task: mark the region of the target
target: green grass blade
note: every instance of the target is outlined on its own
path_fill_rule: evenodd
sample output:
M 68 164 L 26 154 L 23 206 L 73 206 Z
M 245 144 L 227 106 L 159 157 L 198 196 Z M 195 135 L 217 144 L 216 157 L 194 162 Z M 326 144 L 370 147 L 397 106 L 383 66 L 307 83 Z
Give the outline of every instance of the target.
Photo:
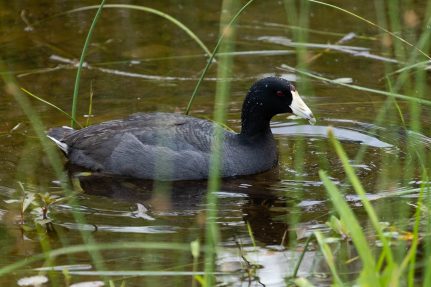
M 215 279 L 213 275 L 215 268 L 215 260 L 218 246 L 220 239 L 219 229 L 217 224 L 218 204 L 218 200 L 216 192 L 220 190 L 220 182 L 223 152 L 224 129 L 219 125 L 215 125 L 213 131 L 214 138 L 211 145 L 210 165 L 208 183 L 207 203 L 208 207 L 207 215 L 206 238 L 205 261 L 205 273 L 204 280 L 206 286 L 215 286 Z M 230 89 L 230 82 L 226 80 L 229 76 L 231 72 L 233 63 L 233 58 L 229 57 L 224 57 L 220 59 L 217 71 L 217 78 L 220 79 L 217 83 L 216 87 L 215 104 L 213 115 L 214 121 L 224 124 L 226 120 L 227 106 L 229 101 Z M 231 23 L 227 24 L 229 18 L 239 2 L 237 1 L 223 0 L 220 18 L 220 25 L 219 38 L 222 38 L 228 28 L 231 30 L 228 36 L 231 41 L 224 42 L 219 48 L 224 52 L 230 52 L 234 50 L 235 36 L 235 27 L 230 26 Z M 212 53 L 215 55 L 216 51 Z
M 33 255 L 9 265 L 0 268 L 0 277 L 9 274 L 18 269 L 36 262 L 45 260 L 47 257 L 51 258 L 55 258 L 60 256 L 78 253 L 86 253 L 92 251 L 117 250 L 137 250 L 141 249 L 162 250 L 174 250 L 190 252 L 190 246 L 186 244 L 154 242 L 118 242 L 114 243 L 108 243 L 88 244 L 69 246 L 48 251 L 44 253 Z
M 37 113 L 33 110 L 30 102 L 27 97 L 24 96 L 14 79 L 8 74 L 3 74 L 2 77 L 5 84 L 5 89 L 7 93 L 13 96 L 15 100 L 21 108 L 28 119 L 36 135 L 40 141 L 43 148 L 47 155 L 49 163 L 50 163 L 56 174 L 61 180 L 60 180 L 64 188 L 68 188 L 65 184 L 67 181 L 62 169 L 63 164 L 55 150 L 47 138 L 45 134 L 45 129 L 43 123 Z M 0 57 L 0 70 L 6 70 L 5 66 L 2 59 Z
M 253 0 L 249 0 L 245 5 L 241 7 L 238 11 L 232 18 L 228 24 L 225 27 L 223 32 L 219 38 L 215 47 L 197 83 L 195 87 L 193 92 L 186 109 L 185 113 L 187 116 L 190 112 L 191 107 L 199 89 L 204 78 L 209 68 L 213 62 L 214 58 L 218 51 L 221 44 L 227 33 L 240 15 L 255 1 Z
M 82 128 L 82 125 L 71 117 L 71 115 L 70 115 L 59 107 L 50 102 L 39 97 L 35 95 L 29 91 L 22 87 L 20 87 L 21 91 L 38 100 L 39 101 L 44 103 L 50 106 L 64 114 L 66 116 L 71 120 L 75 122 L 75 124 Z
M 312 238 L 313 238 L 313 234 L 311 234 L 307 239 L 304 245 L 303 249 L 296 265 L 295 266 L 292 276 L 294 278 L 296 278 L 300 267 L 304 257 Z
M 417 203 L 415 210 L 414 220 L 415 220 L 413 228 L 413 237 L 410 248 L 408 252 L 400 266 L 399 271 L 397 274 L 397 278 L 393 279 L 399 281 L 399 279 L 406 268 L 409 267 L 407 277 L 408 286 L 411 287 L 415 286 L 415 273 L 416 257 L 417 253 L 416 253 L 419 243 L 419 231 L 422 209 L 423 211 L 423 205 L 424 195 L 426 187 L 424 182 L 428 182 L 428 178 L 426 175 L 426 171 L 424 168 L 424 173 L 422 177 L 424 181 L 421 186 Z
M 336 285 L 337 286 L 344 286 L 344 285 L 341 280 L 336 269 L 334 256 L 329 246 L 325 241 L 323 235 L 318 231 L 317 230 L 314 234 L 316 238 L 321 250 L 324 257 L 328 265 Z
M 404 116 L 400 107 L 398 103 L 394 97 L 393 101 L 397 111 L 403 127 L 406 129 L 407 129 L 406 120 L 405 122 Z M 387 83 L 388 88 L 391 93 L 393 93 L 393 89 L 391 81 L 389 77 L 386 77 Z
M 378 282 L 378 278 L 375 272 L 375 264 L 374 257 L 372 253 L 371 248 L 368 244 L 367 240 L 361 226 L 358 221 L 355 215 L 338 189 L 334 183 L 332 182 L 324 171 L 320 170 L 319 175 L 324 185 L 335 208 L 340 215 L 342 219 L 346 224 L 349 229 L 352 239 L 355 245 L 362 262 L 363 268 L 366 275 L 365 277 L 368 278 L 369 282 Z
M 69 202 L 70 206 L 77 206 L 76 199 L 68 183 L 67 176 L 63 171 L 63 164 L 54 146 L 46 136 L 44 125 L 36 111 L 32 107 L 30 102 L 27 97 L 23 95 L 17 84 L 10 74 L 4 73 L 2 77 L 5 83 L 6 92 L 12 95 L 28 119 L 43 149 L 47 156 L 48 160 L 56 175 L 66 196 L 70 198 Z M 104 261 L 99 253 L 90 251 L 90 254 L 94 260 L 96 268 L 103 267 Z M 93 237 L 88 235 L 84 230 L 79 230 L 84 242 L 91 244 L 95 242 Z M 73 216 L 76 222 L 83 224 L 85 220 L 81 213 L 73 212 Z M 5 71 L 6 69 L 1 57 L 0 60 L 0 70 Z
M 80 59 L 76 75 L 73 95 L 72 106 L 72 110 L 71 115 L 72 119 L 71 124 L 72 128 L 75 128 L 76 116 L 78 100 L 79 87 L 81 75 L 81 73 L 84 61 L 93 32 L 101 13 L 106 0 L 102 0 L 101 4 L 98 9 L 89 30 L 82 50 Z
M 426 105 L 431 106 L 431 101 L 425 99 L 407 96 L 405 95 L 379 90 L 351 84 L 347 84 L 339 82 L 326 78 L 312 74 L 303 70 L 294 68 L 287 65 L 283 64 L 280 69 L 288 71 L 293 71 L 305 76 L 319 80 L 325 82 L 342 86 L 357 90 L 383 95 L 390 97 L 398 98 L 404 100 L 418 103 Z
M 181 22 L 175 18 L 159 10 L 152 8 L 144 6 L 137 5 L 121 4 L 108 4 L 104 5 L 105 10 L 107 8 L 128 9 L 142 11 L 150 13 L 161 17 L 171 22 L 177 26 L 181 29 L 188 35 L 203 49 L 206 54 L 210 57 L 212 54 L 206 46 L 195 33 L 194 33 L 185 25 Z M 93 9 L 99 9 L 101 5 L 95 5 L 93 6 L 88 6 L 75 9 L 67 11 L 61 14 L 80 12 Z
M 387 264 L 393 264 L 394 262 L 392 252 L 389 246 L 389 242 L 383 233 L 382 228 L 375 211 L 367 197 L 364 189 L 361 183 L 349 161 L 348 157 L 340 143 L 335 137 L 331 129 L 328 132 L 328 136 L 330 141 L 334 147 L 338 156 L 342 163 L 345 172 L 355 191 L 358 195 L 376 232 L 383 246 L 383 249 L 387 257 Z
M 431 60 L 431 57 L 426 53 L 422 50 L 418 48 L 414 45 L 392 32 L 379 25 L 375 24 L 375 23 L 348 10 L 342 8 L 335 5 L 320 1 L 314 0 L 307 0 L 307 1 L 321 5 L 336 9 L 354 17 L 372 26 L 377 28 L 382 31 L 383 31 L 407 45 L 411 47 L 424 56 L 430 60 Z
M 430 65 L 430 61 L 429 60 L 425 60 L 420 62 L 411 64 L 397 70 L 393 72 L 389 73 L 388 72 L 385 76 L 387 77 L 392 76 L 396 74 L 402 73 L 413 69 L 420 68 L 425 68 L 429 66 Z
M 93 81 L 91 81 L 90 86 L 90 91 L 89 104 L 88 109 L 87 118 L 85 126 L 88 127 L 90 124 L 90 118 L 94 115 L 92 114 L 93 106 L 93 98 L 94 94 L 93 87 Z

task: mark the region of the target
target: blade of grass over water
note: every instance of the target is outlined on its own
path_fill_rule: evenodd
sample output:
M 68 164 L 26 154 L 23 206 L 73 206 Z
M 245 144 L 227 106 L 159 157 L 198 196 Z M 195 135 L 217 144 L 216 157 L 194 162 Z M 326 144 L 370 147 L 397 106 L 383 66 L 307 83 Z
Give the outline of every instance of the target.
M 350 11 L 329 3 L 324 2 L 315 0 L 307 0 L 307 1 L 321 5 L 336 9 L 354 17 L 368 24 L 381 30 L 407 45 L 411 47 L 427 58 L 431 60 L 431 57 L 426 53 L 413 44 L 407 41 L 401 37 L 390 31 L 361 16 L 354 13 Z
M 58 176 L 62 183 L 64 188 L 68 189 L 67 182 L 65 175 L 63 172 L 62 167 L 63 165 L 54 148 L 49 142 L 45 134 L 45 129 L 43 124 L 40 118 L 34 110 L 31 105 L 30 101 L 22 93 L 14 79 L 8 74 L 2 74 L 2 77 L 5 84 L 6 93 L 12 95 L 16 101 L 28 118 L 33 129 L 41 143 L 42 146 L 48 157 L 48 159 L 57 176 Z M 6 68 L 4 64 L 2 59 L 0 57 L 0 70 L 5 72 Z
M 217 223 L 218 205 L 216 192 L 220 190 L 221 167 L 223 154 L 223 143 L 224 135 L 222 126 L 214 125 L 214 138 L 212 142 L 210 161 L 210 166 L 208 183 L 207 206 L 206 237 L 205 260 L 205 286 L 214 286 L 215 280 L 213 275 L 215 267 L 215 263 L 216 249 L 219 242 L 219 231 Z M 217 77 L 220 81 L 217 81 L 214 111 L 214 121 L 218 123 L 225 124 L 230 92 L 230 82 L 225 80 L 230 76 L 233 64 L 233 57 L 222 57 L 219 63 L 217 73 Z M 220 23 L 219 40 L 208 63 L 209 65 L 220 46 L 221 52 L 231 52 L 235 49 L 234 40 L 236 35 L 233 21 L 239 16 L 238 12 L 229 23 L 228 20 L 236 9 L 240 2 L 236 0 L 224 0 L 222 4 L 220 19 Z M 224 36 L 230 40 L 225 42 L 221 45 L 221 40 Z M 243 10 L 245 6 L 241 10 Z
M 119 4 L 104 4 L 104 9 L 110 8 L 121 9 L 128 9 L 141 11 L 153 14 L 161 17 L 171 22 L 177 26 L 181 29 L 195 41 L 204 51 L 209 58 L 212 54 L 206 46 L 195 33 L 191 31 L 188 27 L 178 20 L 170 15 L 156 9 L 144 6 L 139 5 Z M 96 9 L 100 9 L 101 5 L 96 5 L 92 6 L 87 6 L 67 11 L 63 13 L 54 16 L 58 16 L 66 14 L 80 12 L 88 10 Z
M 412 102 L 415 102 L 426 105 L 431 106 L 431 101 L 425 99 L 407 96 L 402 94 L 395 93 L 379 90 L 361 86 L 343 83 L 326 78 L 298 69 L 291 67 L 285 64 L 280 67 L 281 70 L 289 71 L 293 71 L 305 76 L 329 83 L 346 87 L 353 89 L 362 91 L 367 92 L 393 97 Z
M 296 278 L 298 274 L 299 269 L 304 258 L 304 256 L 307 251 L 308 247 L 310 243 L 313 238 L 313 234 L 311 234 L 307 239 L 305 243 L 304 244 L 303 251 L 302 251 L 297 263 L 296 263 L 292 276 L 294 278 Z
M 186 244 L 175 243 L 169 242 L 170 243 L 156 242 L 124 242 L 106 243 L 88 244 L 69 246 L 57 249 L 50 250 L 44 253 L 33 255 L 4 267 L 0 268 L 0 276 L 6 275 L 18 269 L 36 262 L 44 260 L 48 257 L 53 258 L 65 255 L 85 252 L 111 250 L 133 250 L 137 249 L 160 250 L 175 250 L 179 251 L 190 252 L 190 246 Z
M 305 1 L 284 0 L 283 3 L 287 23 L 293 25 L 300 26 L 305 28 L 309 28 L 310 3 Z M 306 148 L 305 139 L 302 137 L 297 137 L 294 142 L 294 156 L 292 165 L 295 171 L 294 180 L 298 182 L 304 181 L 304 163 L 306 156 Z M 306 69 L 310 66 L 307 60 L 309 55 L 308 45 L 298 45 L 294 45 L 296 50 L 296 60 L 297 66 Z M 295 226 L 300 221 L 301 215 L 301 208 L 296 204 L 290 207 L 291 213 L 286 218 L 286 223 L 291 226 Z M 309 35 L 307 30 L 293 30 L 293 39 L 295 43 L 309 43 Z M 288 228 L 287 236 L 289 245 L 289 248 L 294 249 L 298 248 L 298 242 L 296 230 Z M 308 79 L 306 79 L 297 83 L 298 90 L 308 95 L 312 96 L 313 92 L 310 86 Z M 306 189 L 301 185 L 297 200 L 301 200 Z M 289 192 L 286 189 L 285 197 L 288 205 Z
M 70 66 L 64 65 L 58 65 L 58 66 L 50 68 L 51 67 L 46 68 L 26 69 L 22 70 L 6 71 L 8 72 L 2 71 L 1 70 L 0 75 L 6 73 L 8 73 L 14 75 L 19 78 L 25 77 L 31 75 L 38 74 L 49 73 L 67 68 Z
M 429 49 L 429 45 L 431 36 L 431 29 L 428 28 L 431 27 L 431 2 L 428 2 L 425 15 L 427 15 L 424 19 L 428 19 L 423 26 L 423 31 L 419 37 L 416 46 L 420 49 Z M 395 88 L 394 86 L 395 91 L 399 90 L 400 88 L 405 86 L 405 82 L 408 76 L 408 70 L 401 71 L 401 73 L 395 83 L 396 83 Z M 417 54 L 418 54 L 417 50 L 413 50 L 410 54 L 406 66 L 413 65 L 417 62 Z
M 49 162 L 55 173 L 66 196 L 69 196 L 69 204 L 74 207 L 77 206 L 77 201 L 67 179 L 66 175 L 63 171 L 63 165 L 58 155 L 58 153 L 54 148 L 53 144 L 51 144 L 46 136 L 44 126 L 39 116 L 32 107 L 28 99 L 22 93 L 14 79 L 7 73 L 1 74 L 5 84 L 6 92 L 14 97 L 15 100 L 23 111 L 28 119 L 47 157 Z M 100 253 L 90 250 L 90 255 L 99 269 L 103 269 L 104 262 Z M 91 244 L 95 243 L 94 237 L 85 234 L 84 230 L 80 230 L 80 234 L 85 243 Z M 73 212 L 72 214 L 75 221 L 79 223 L 85 223 L 85 220 L 81 213 Z M 4 71 L 7 70 L 1 58 L 0 59 L 0 71 Z M 8 265 L 0 270 L 7 268 L 12 265 Z
M 296 25 L 288 25 L 277 23 L 263 23 L 264 27 L 270 27 L 287 29 L 294 30 L 300 30 L 305 32 L 309 34 L 313 34 L 338 37 L 342 37 L 346 34 L 345 33 L 341 33 L 329 31 L 319 30 L 309 28 L 305 27 L 301 27 Z M 355 37 L 359 39 L 366 40 L 374 41 L 378 39 L 379 38 L 371 36 L 363 35 L 355 35 Z M 242 28 L 245 25 L 241 25 Z M 252 26 L 253 29 L 256 26 Z
M 62 113 L 71 120 L 75 122 L 75 124 L 81 128 L 82 128 L 82 125 L 78 122 L 73 119 L 70 115 L 59 107 L 50 102 L 39 97 L 35 95 L 29 91 L 22 87 L 21 86 L 21 91 L 25 92 L 25 93 L 41 102 L 46 104 L 61 112 Z
M 319 170 L 319 175 L 329 195 L 334 207 L 340 215 L 349 230 L 352 239 L 357 249 L 359 255 L 361 259 L 364 273 L 362 277 L 368 279 L 367 282 L 378 282 L 378 278 L 375 271 L 376 267 L 371 247 L 370 247 L 360 224 L 355 215 L 334 183 L 329 178 L 325 171 Z
M 76 117 L 78 100 L 79 88 L 81 76 L 81 73 L 85 57 L 92 37 L 94 29 L 97 23 L 102 11 L 104 5 L 106 1 L 107 0 L 102 0 L 101 4 L 99 7 L 93 20 L 89 30 L 83 46 L 79 63 L 77 70 L 75 81 L 73 96 L 72 105 L 72 110 L 71 115 L 72 119 L 71 124 L 72 128 L 75 128 Z
M 422 183 L 421 188 L 418 199 L 414 217 L 415 222 L 413 228 L 413 239 L 409 250 L 405 258 L 401 264 L 400 269 L 398 276 L 401 277 L 402 273 L 405 268 L 409 267 L 407 278 L 408 286 L 414 287 L 415 281 L 415 274 L 416 268 L 415 270 L 416 262 L 417 250 L 419 243 L 419 229 L 423 203 L 425 190 L 426 188 L 429 189 L 429 187 L 425 187 L 425 183 Z M 425 179 L 429 179 L 426 175 L 426 170 L 424 170 L 424 174 L 421 177 Z
M 219 38 L 215 47 L 197 83 L 195 87 L 193 92 L 186 109 L 185 114 L 188 115 L 192 106 L 194 99 L 195 98 L 203 80 L 209 68 L 213 62 L 215 55 L 217 54 L 221 44 L 224 39 L 227 35 L 229 30 L 236 21 L 241 14 L 255 1 L 253 0 L 249 0 L 245 5 L 241 7 L 238 11 L 232 18 L 228 24 L 225 27 Z
M 99 271 L 69 271 L 69 274 L 75 275 L 86 276 L 122 276 L 120 277 L 129 276 L 155 276 L 159 277 L 168 276 L 195 276 L 204 275 L 207 273 L 203 272 L 179 271 L 161 271 L 129 270 L 103 270 Z M 212 276 L 219 275 L 231 275 L 236 273 L 228 272 L 215 272 L 211 273 Z
M 350 163 L 346 153 L 340 143 L 335 137 L 332 130 L 328 129 L 328 136 L 330 141 L 334 147 L 338 156 L 342 163 L 345 172 L 354 189 L 358 195 L 376 232 L 377 232 L 378 237 L 382 244 L 385 254 L 387 257 L 387 264 L 393 264 L 394 262 L 392 252 L 389 246 L 389 242 L 383 234 L 382 227 L 375 211 L 367 197 L 364 189 L 359 179 Z
M 411 64 L 394 71 L 385 75 L 387 77 L 407 71 L 418 68 L 425 68 L 430 66 L 431 65 L 431 61 L 429 60 Z
M 93 81 L 91 81 L 90 84 L 90 92 L 89 103 L 87 117 L 86 124 L 86 126 L 87 128 L 90 124 L 90 118 L 94 115 L 92 114 L 93 106 L 93 97 L 94 93 L 93 86 Z
M 329 246 L 325 241 L 324 237 L 323 236 L 320 232 L 316 231 L 314 234 L 316 238 L 321 249 L 323 255 L 327 264 L 328 264 L 330 270 L 333 277 L 333 281 L 335 282 L 336 286 L 344 286 L 344 285 L 341 280 L 336 269 L 335 262 L 334 254 L 332 252 Z
M 431 213 L 431 196 L 430 187 L 429 185 L 426 187 L 427 191 L 427 195 L 424 199 L 424 204 L 427 208 L 423 210 L 428 219 L 426 222 L 425 223 L 424 232 L 428 235 L 426 240 L 423 240 L 423 244 L 424 253 L 422 265 L 425 266 L 424 269 L 422 278 L 423 282 L 423 286 L 431 286 L 431 240 L 430 236 L 431 232 L 431 220 L 429 220 L 429 217 Z M 425 179 L 429 180 L 428 175 Z M 429 171 L 429 164 L 428 169 Z
M 405 122 L 404 116 L 400 107 L 396 99 L 393 99 L 394 104 L 397 110 L 399 117 L 404 128 L 407 129 L 406 120 Z M 386 77 L 387 87 L 388 85 L 389 92 L 394 93 L 393 90 L 393 86 L 389 78 L 390 77 Z

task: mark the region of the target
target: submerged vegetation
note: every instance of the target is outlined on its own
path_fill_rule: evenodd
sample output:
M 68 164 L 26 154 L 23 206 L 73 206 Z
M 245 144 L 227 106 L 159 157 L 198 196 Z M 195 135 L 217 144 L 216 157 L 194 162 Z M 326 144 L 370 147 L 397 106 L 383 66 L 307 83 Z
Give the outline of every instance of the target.
M 0 112 L 6 123 L 0 133 L 2 139 L 13 138 L 23 150 L 13 160 L 13 172 L 3 172 L 0 184 L 0 240 L 5 248 L 0 254 L 4 259 L 0 265 L 0 285 L 41 286 L 73 286 L 74 282 L 87 282 L 88 286 L 160 286 L 161 279 L 168 286 L 267 286 L 431 286 L 431 195 L 429 178 L 431 138 L 430 59 L 431 1 L 370 0 L 367 16 L 361 14 L 364 10 L 347 1 L 345 6 L 315 0 L 275 2 L 223 0 L 215 19 L 213 11 L 207 11 L 211 30 L 199 31 L 184 14 L 164 12 L 162 4 L 154 7 L 105 3 L 95 6 L 69 7 L 36 22 L 27 17 L 28 10 L 23 10 L 21 17 L 33 42 L 50 49 L 50 59 L 60 63 L 56 67 L 27 70 L 14 63 L 14 51 L 0 55 L 0 72 L 5 84 L 4 91 L 13 98 Z M 125 102 L 113 92 L 134 93 L 164 91 L 153 98 L 132 98 L 117 114 L 128 113 L 144 106 L 149 112 L 162 103 L 183 113 L 209 117 L 223 125 L 238 126 L 238 96 L 232 84 L 260 77 L 268 72 L 290 78 L 310 102 L 310 107 L 321 115 L 320 127 L 311 128 L 300 122 L 292 126 L 277 118 L 273 126 L 280 148 L 280 166 L 277 170 L 247 178 L 221 180 L 219 171 L 222 134 L 217 128 L 212 149 L 210 179 L 206 182 L 142 182 L 131 179 L 114 179 L 82 170 L 65 172 L 60 155 L 45 138 L 46 127 L 71 121 L 72 126 L 84 126 L 83 120 L 99 121 L 114 118 L 115 108 Z M 105 38 L 97 35 L 127 24 L 121 13 L 125 11 L 160 17 L 150 28 L 137 26 L 139 37 L 148 37 L 147 42 L 159 49 L 154 39 L 168 39 L 175 53 L 157 52 L 155 56 L 117 61 L 115 57 L 100 63 L 98 54 L 110 49 L 111 37 L 120 37 L 122 32 Z M 60 49 L 34 33 L 56 19 L 85 16 L 82 34 L 86 40 L 75 45 L 74 49 Z M 38 86 L 37 80 L 59 70 L 72 71 L 58 78 L 76 76 L 72 94 L 62 101 L 52 93 L 64 93 L 65 87 Z M 353 24 L 334 32 L 332 26 L 315 28 L 313 15 L 324 13 Z M 175 30 L 173 40 L 159 30 L 150 30 L 163 25 Z M 267 67 L 265 57 L 277 57 L 270 65 L 271 71 L 253 70 L 260 65 Z M 195 51 L 184 54 L 181 45 L 192 41 Z M 259 11 L 268 5 L 277 6 L 272 19 L 271 11 Z M 105 75 L 107 87 L 92 83 Z M 117 75 L 128 78 L 115 90 Z M 137 44 L 125 38 L 116 47 Z M 139 87 L 130 83 L 138 79 L 149 80 Z M 14 40 L 5 39 L 0 45 L 13 47 Z M 9 114 L 5 109 L 24 114 L 26 119 Z M 110 93 L 113 88 L 112 99 L 102 98 L 101 92 Z M 178 9 L 195 9 L 179 2 Z M 148 70 L 134 68 L 142 64 L 148 65 Z M 125 59 L 126 54 L 108 52 Z M 267 51 L 268 44 L 279 48 Z M 23 131 L 26 122 L 31 129 Z M 239 57 L 248 57 L 239 64 Z M 154 76 L 161 70 L 164 76 Z M 359 29 L 343 33 L 353 27 Z

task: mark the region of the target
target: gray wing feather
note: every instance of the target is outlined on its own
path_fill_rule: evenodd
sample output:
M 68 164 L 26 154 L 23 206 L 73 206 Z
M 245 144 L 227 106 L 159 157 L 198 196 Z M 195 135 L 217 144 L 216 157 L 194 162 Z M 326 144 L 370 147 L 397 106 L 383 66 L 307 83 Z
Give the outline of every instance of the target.
M 118 144 L 111 155 L 107 168 L 111 170 L 115 173 L 141 178 L 164 180 L 175 180 L 187 178 L 190 179 L 201 179 L 207 177 L 208 163 L 209 154 L 204 154 L 189 150 L 179 151 L 175 151 L 167 147 L 150 145 L 143 144 L 139 139 L 130 133 L 126 133 L 123 137 L 122 141 Z M 181 170 L 175 167 L 181 164 Z

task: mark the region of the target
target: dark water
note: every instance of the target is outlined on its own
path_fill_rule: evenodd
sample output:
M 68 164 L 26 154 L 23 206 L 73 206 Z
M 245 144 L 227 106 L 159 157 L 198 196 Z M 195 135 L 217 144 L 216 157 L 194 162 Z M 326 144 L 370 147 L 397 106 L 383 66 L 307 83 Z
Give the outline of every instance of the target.
M 234 286 L 248 285 L 285 286 L 285 277 L 291 276 L 307 236 L 315 230 L 329 232 L 325 223 L 334 212 L 317 172 L 323 167 L 339 187 L 345 188 L 352 206 L 360 217 L 364 214 L 354 192 L 346 182 L 341 162 L 327 141 L 327 126 L 333 126 L 335 134 L 352 159 L 360 150 L 365 149 L 362 161 L 356 164 L 357 173 L 381 214 L 381 220 L 393 223 L 399 219 L 392 212 L 393 208 L 405 207 L 417 197 L 417 191 L 400 198 L 396 193 L 414 188 L 420 177 L 414 170 L 406 179 L 401 166 L 409 160 L 406 140 L 411 131 L 402 129 L 395 108 L 378 124 L 375 120 L 387 97 L 311 80 L 300 93 L 318 118 L 316 126 L 281 116 L 275 117 L 272 126 L 280 150 L 280 163 L 278 167 L 263 174 L 224 181 L 218 194 L 219 208 L 217 220 L 220 230 L 220 248 L 217 258 L 217 271 L 235 273 L 216 277 L 219 281 Z M 99 22 L 86 59 L 89 66 L 83 70 L 80 92 L 79 121 L 85 124 L 91 88 L 94 93 L 92 123 L 118 118 L 137 111 L 183 112 L 206 60 L 201 48 L 176 26 L 157 16 L 125 9 L 106 9 Z M 160 185 L 149 182 L 101 177 L 81 179 L 82 194 L 77 195 L 78 207 L 73 207 L 65 201 L 51 205 L 49 212 L 53 225 L 44 235 L 51 249 L 83 243 L 82 236 L 92 236 L 97 243 L 140 242 L 189 243 L 196 239 L 205 240 L 206 182 L 197 182 Z M 67 111 L 71 108 L 76 63 L 95 10 L 57 15 L 69 10 L 98 3 L 94 1 L 2 1 L 0 5 L 0 55 L 21 86 Z M 0 268 L 43 251 L 36 230 L 21 230 L 19 223 L 19 205 L 11 200 L 21 198 L 20 182 L 27 191 L 60 193 L 57 179 L 28 121 L 13 98 L 1 90 L 0 113 Z M 382 45 L 379 31 L 340 12 L 312 4 L 309 15 L 308 52 L 310 57 L 324 53 L 310 64 L 309 70 L 331 79 L 352 78 L 354 84 L 384 90 L 385 65 L 396 69 L 400 67 Z M 280 69 L 284 63 L 293 67 L 297 63 L 295 45 L 290 42 L 294 29 L 288 27 L 284 7 L 280 1 L 256 1 L 240 19 L 237 32 L 236 52 L 231 78 L 232 89 L 228 113 L 228 125 L 238 131 L 242 100 L 248 88 L 254 80 L 268 74 L 283 75 L 295 81 L 295 74 Z M 126 281 L 127 286 L 191 286 L 192 276 L 180 273 L 193 271 L 193 258 L 189 252 L 165 250 L 125 250 L 103 251 L 103 270 L 115 272 L 107 278 Z M 221 3 L 215 1 L 155 1 L 140 3 L 163 11 L 177 18 L 198 35 L 211 50 L 216 44 Z M 100 279 L 92 259 L 83 253 L 55 258 L 54 266 L 71 265 L 72 282 Z M 299 274 L 319 285 L 328 285 L 330 275 L 317 246 L 312 246 L 305 255 Z M 202 87 L 191 113 L 197 117 L 212 118 L 216 71 L 214 65 Z M 32 101 L 33 107 L 48 128 L 70 124 L 66 117 L 43 103 Z M 0 278 L 0 286 L 11 286 L 21 277 L 37 274 L 34 269 L 44 266 L 42 260 Z M 424 106 L 419 117 L 425 130 L 413 135 L 417 145 L 429 145 L 430 110 Z M 376 10 L 354 1 L 336 1 L 345 8 L 376 22 Z M 349 52 L 331 49 L 325 52 L 325 44 L 336 42 L 352 31 L 358 36 L 343 44 Z M 410 8 L 422 22 L 424 1 L 417 1 Z M 34 226 L 32 220 L 41 216 L 40 208 L 25 216 L 29 225 Z M 400 100 L 399 104 L 406 121 L 410 120 L 409 105 Z M 159 271 L 155 276 L 135 276 L 127 271 Z M 82 215 L 86 224 L 77 224 L 73 213 Z M 203 270 L 203 253 L 198 262 L 198 271 Z M 357 266 L 353 262 L 346 272 L 355 272 Z M 350 51 L 364 51 L 370 54 L 354 55 Z M 57 282 L 64 282 L 63 275 L 57 273 Z M 297 87 L 304 86 L 304 79 L 298 79 Z M 254 245 L 246 224 L 253 232 Z M 413 37 L 419 30 L 409 29 Z M 248 277 L 251 268 L 256 272 Z

